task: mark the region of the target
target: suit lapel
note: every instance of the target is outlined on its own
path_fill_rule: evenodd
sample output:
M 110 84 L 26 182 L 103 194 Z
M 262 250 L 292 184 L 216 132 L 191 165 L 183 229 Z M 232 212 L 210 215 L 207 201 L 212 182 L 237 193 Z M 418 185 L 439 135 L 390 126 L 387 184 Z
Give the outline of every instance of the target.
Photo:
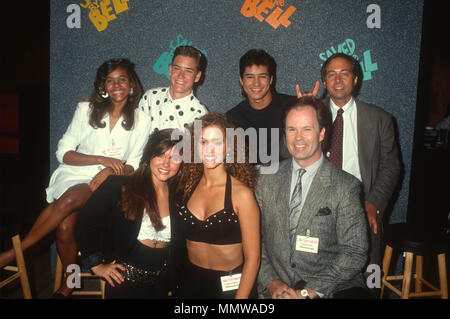
M 323 162 L 319 168 L 312 182 L 305 200 L 302 210 L 297 228 L 297 234 L 305 235 L 305 232 L 310 226 L 312 218 L 316 215 L 318 209 L 322 207 L 324 202 L 324 198 L 327 198 L 328 194 L 328 189 L 331 185 L 331 165 L 334 165 L 324 158 Z
M 277 249 L 284 260 L 288 260 L 290 251 L 289 234 L 289 211 L 290 191 L 290 187 L 292 172 L 292 159 L 289 159 L 281 162 L 279 170 L 272 185 L 266 185 L 273 191 L 275 196 L 271 199 L 274 203 L 268 203 L 271 208 L 272 216 L 270 216 L 270 231 L 277 240 L 275 241 L 279 243 Z
M 290 192 L 290 187 L 292 175 L 292 159 L 287 161 L 286 165 L 283 166 L 280 171 L 278 183 L 279 186 L 278 195 L 279 202 L 281 207 L 280 207 L 279 211 L 281 215 L 281 221 L 283 229 L 281 233 L 285 233 L 289 234 L 289 214 Z
M 358 146 L 358 160 L 360 169 L 361 177 L 365 185 L 371 185 L 370 176 L 370 168 L 368 165 L 372 160 L 372 150 L 369 148 L 374 144 L 373 141 L 375 137 L 373 134 L 376 134 L 377 130 L 373 127 L 375 122 L 375 120 L 369 116 L 369 114 L 366 109 L 366 105 L 362 102 L 355 99 L 355 101 L 357 108 L 357 124 Z

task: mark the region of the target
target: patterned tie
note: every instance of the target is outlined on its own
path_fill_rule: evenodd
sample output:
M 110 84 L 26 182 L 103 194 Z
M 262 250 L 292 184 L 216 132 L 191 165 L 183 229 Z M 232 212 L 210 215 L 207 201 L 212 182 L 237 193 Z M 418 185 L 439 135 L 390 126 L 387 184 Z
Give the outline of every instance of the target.
M 301 168 L 297 170 L 298 174 L 297 180 L 294 189 L 290 202 L 289 207 L 290 208 L 289 213 L 289 233 L 290 237 L 291 247 L 295 247 L 295 234 L 300 214 L 300 208 L 302 201 L 302 187 L 301 180 L 302 176 L 306 173 L 306 169 Z
M 332 128 L 332 136 L 331 141 L 330 154 L 329 158 L 332 163 L 338 167 L 342 169 L 342 160 L 343 138 L 343 120 L 342 113 L 344 112 L 342 108 L 338 108 L 337 115 L 333 123 Z

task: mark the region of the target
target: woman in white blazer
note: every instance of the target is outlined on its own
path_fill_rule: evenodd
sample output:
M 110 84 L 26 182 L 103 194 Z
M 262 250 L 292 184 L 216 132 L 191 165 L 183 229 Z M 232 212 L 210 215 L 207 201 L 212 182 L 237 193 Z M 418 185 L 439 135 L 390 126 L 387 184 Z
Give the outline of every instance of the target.
M 49 205 L 41 212 L 32 228 L 22 242 L 22 246 L 24 250 L 37 242 L 50 232 L 56 229 L 56 241 L 58 251 L 65 269 L 68 265 L 76 263 L 77 246 L 75 241 L 74 230 L 77 212 L 98 187 L 110 174 L 121 175 L 128 175 L 138 167 L 144 145 L 147 141 L 150 130 L 150 122 L 149 117 L 137 108 L 139 102 L 142 95 L 142 88 L 134 68 L 134 64 L 127 59 L 112 59 L 103 63 L 98 69 L 94 83 L 94 90 L 90 97 L 89 102 L 79 102 L 71 123 L 58 144 L 56 155 L 60 164 L 51 177 L 49 185 L 46 191 Z M 7 264 L 15 257 L 12 249 L 0 254 L 0 266 Z M 61 297 L 67 296 L 73 291 L 64 284 L 55 295 Z

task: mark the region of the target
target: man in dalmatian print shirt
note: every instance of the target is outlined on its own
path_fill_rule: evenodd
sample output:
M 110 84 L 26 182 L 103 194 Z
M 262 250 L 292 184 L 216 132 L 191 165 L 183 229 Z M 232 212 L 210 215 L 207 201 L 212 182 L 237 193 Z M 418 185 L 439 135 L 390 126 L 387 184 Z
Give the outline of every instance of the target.
M 151 117 L 151 131 L 169 128 L 177 128 L 182 129 L 190 124 L 196 119 L 208 112 L 207 108 L 193 95 L 193 87 L 201 78 L 205 63 L 205 58 L 200 51 L 190 46 L 180 46 L 175 49 L 172 62 L 169 67 L 170 83 L 169 87 L 156 88 L 148 90 L 143 96 L 138 106 Z

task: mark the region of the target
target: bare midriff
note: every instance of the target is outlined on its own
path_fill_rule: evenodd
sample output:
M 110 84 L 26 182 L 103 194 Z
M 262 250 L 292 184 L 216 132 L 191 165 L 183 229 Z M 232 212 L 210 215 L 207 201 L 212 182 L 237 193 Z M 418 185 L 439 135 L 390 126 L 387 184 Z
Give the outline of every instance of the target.
M 193 264 L 202 268 L 220 271 L 230 271 L 243 264 L 242 243 L 223 245 L 217 245 L 206 243 L 187 240 L 186 243 L 189 261 Z
M 145 239 L 147 240 L 139 240 L 142 244 L 151 248 L 165 248 L 168 244 L 168 242 L 155 240 Z

